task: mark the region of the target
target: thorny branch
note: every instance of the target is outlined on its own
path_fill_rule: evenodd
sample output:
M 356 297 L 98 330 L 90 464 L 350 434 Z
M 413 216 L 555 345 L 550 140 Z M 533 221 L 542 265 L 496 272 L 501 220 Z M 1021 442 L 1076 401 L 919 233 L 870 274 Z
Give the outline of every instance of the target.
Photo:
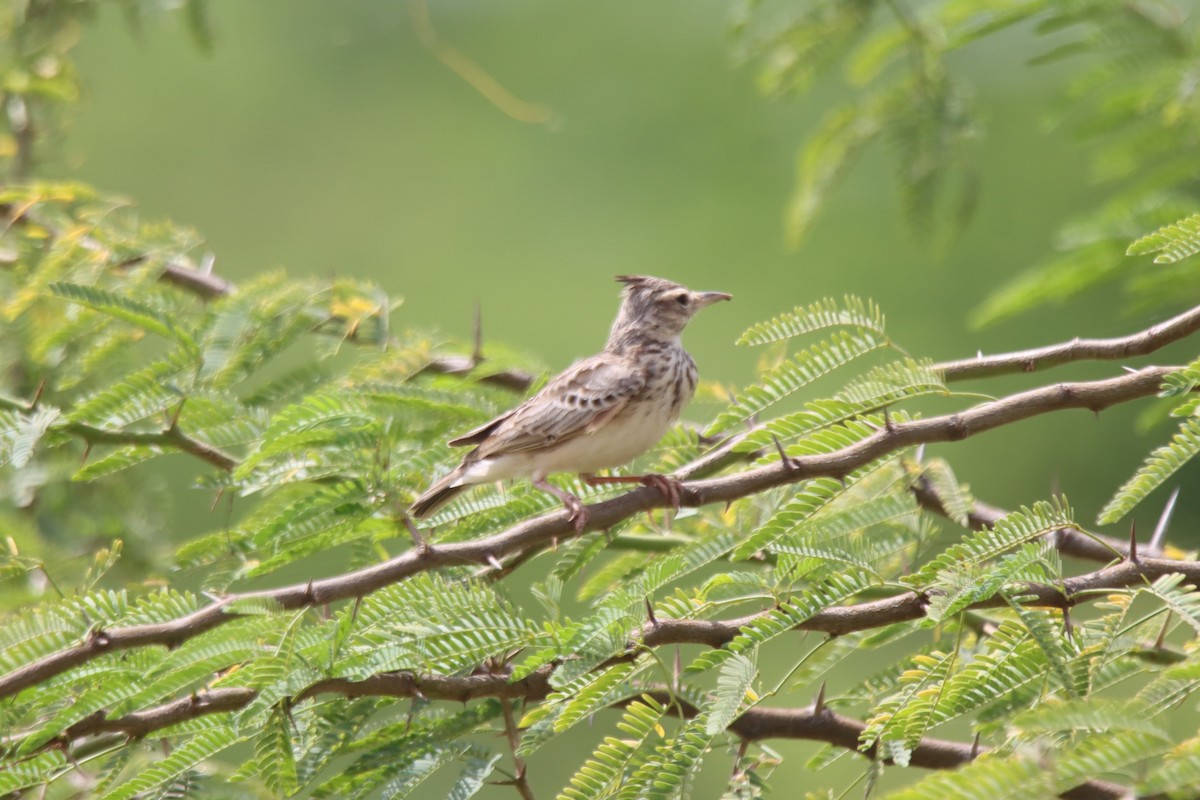
M 294 698 L 298 702 L 329 692 L 352 697 L 385 695 L 422 697 L 463 702 L 486 697 L 543 699 L 550 690 L 549 678 L 558 665 L 549 665 L 518 681 L 511 681 L 507 672 L 486 671 L 463 677 L 384 672 L 359 681 L 333 677 L 314 683 Z M 1102 590 L 1114 590 L 1145 583 L 1167 574 L 1184 574 L 1192 584 L 1200 584 L 1200 561 L 1142 558 L 1135 560 L 1125 559 L 1095 571 L 1066 579 L 1059 585 L 1024 583 L 1010 588 L 1033 606 L 1065 608 L 1103 598 Z M 139 737 L 193 715 L 231 710 L 232 697 L 241 697 L 239 708 L 253 700 L 253 689 L 220 689 L 112 720 L 98 713 L 71 726 L 63 735 L 68 739 L 116 731 Z M 697 644 L 719 649 L 733 640 L 746 626 L 771 613 L 771 610 L 725 620 L 656 618 L 643 624 L 629 642 L 626 654 L 609 660 L 600 669 L 635 659 L 644 649 L 679 644 Z M 925 617 L 929 598 L 913 590 L 882 599 L 829 608 L 800 623 L 797 630 L 843 635 Z M 970 609 L 1005 607 L 1007 601 L 997 594 L 970 605 Z
M 512 756 L 515 769 L 515 774 L 510 783 L 524 800 L 535 800 L 532 788 L 528 781 L 526 772 L 527 766 L 525 760 L 518 753 L 520 742 L 520 732 L 514 716 L 511 699 L 506 697 L 500 700 L 504 720 L 506 737 Z
M 348 698 L 369 697 L 421 698 L 457 702 L 496 697 L 504 704 L 507 735 L 512 743 L 516 730 L 512 721 L 511 700 L 522 699 L 530 702 L 544 700 L 553 690 L 549 679 L 555 667 L 547 666 L 519 681 L 511 682 L 507 674 L 484 673 L 461 677 L 419 676 L 412 673 L 385 673 L 362 680 L 325 679 L 312 684 L 292 701 L 299 702 L 332 693 Z M 71 726 L 53 745 L 64 746 L 75 740 L 108 734 L 126 739 L 144 737 L 158 730 L 210 714 L 234 712 L 249 705 L 258 695 L 252 688 L 215 688 L 150 709 L 110 718 L 100 711 Z M 810 706 L 795 708 L 752 708 L 735 719 L 727 730 L 745 741 L 792 739 L 816 741 L 859 752 L 860 735 L 866 726 L 862 722 L 840 714 L 817 702 Z M 910 765 L 930 769 L 951 769 L 969 762 L 988 748 L 925 736 L 912 751 Z M 1122 786 L 1090 779 L 1062 795 L 1075 800 L 1115 800 L 1128 794 Z M 687 701 L 661 689 L 649 688 L 646 693 L 688 719 L 699 711 Z M 513 783 L 519 790 L 524 780 L 524 761 L 518 762 L 518 777 Z M 875 758 L 875 748 L 862 751 L 867 758 Z
M 522 522 L 502 532 L 473 541 L 453 542 L 417 547 L 380 564 L 341 575 L 270 590 L 233 594 L 172 622 L 93 630 L 86 640 L 0 676 L 0 697 L 6 697 L 109 652 L 151 645 L 174 646 L 237 617 L 225 608 L 236 599 L 271 599 L 285 610 L 299 609 L 362 596 L 416 574 L 439 568 L 472 564 L 491 565 L 505 558 L 520 558 L 576 533 L 567 511 L 557 511 Z M 903 448 L 931 442 L 956 441 L 1000 426 L 1056 410 L 1082 407 L 1096 412 L 1115 404 L 1153 394 L 1170 368 L 1152 367 L 1121 377 L 1091 382 L 1063 383 L 1019 393 L 954 414 L 893 424 L 850 446 L 831 453 L 798 457 L 729 475 L 684 483 L 680 494 L 681 506 L 690 507 L 729 502 L 772 488 L 820 476 L 844 476 L 864 465 Z M 590 506 L 586 530 L 604 530 L 635 514 L 666 505 L 662 493 L 647 486 Z M 917 598 L 887 600 L 897 605 L 891 613 L 919 615 Z M 1187 571 L 1171 560 L 1172 571 Z
M 1080 360 L 1114 360 L 1146 355 L 1200 330 L 1200 305 L 1140 332 L 1123 337 L 1104 339 L 1075 339 L 1071 341 L 1022 351 L 943 362 L 933 365 L 933 369 L 941 372 L 947 382 L 1021 372 L 1032 372 Z

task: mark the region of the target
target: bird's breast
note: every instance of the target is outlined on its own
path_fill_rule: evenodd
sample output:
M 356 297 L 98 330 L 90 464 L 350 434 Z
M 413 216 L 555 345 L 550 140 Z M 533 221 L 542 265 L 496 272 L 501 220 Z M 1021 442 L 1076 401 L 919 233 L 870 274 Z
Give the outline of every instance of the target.
M 697 378 L 695 362 L 679 347 L 643 355 L 646 372 L 646 384 L 621 410 L 596 430 L 570 437 L 555 445 L 541 449 L 500 455 L 479 461 L 468 470 L 464 478 L 467 483 L 516 477 L 531 477 L 537 479 L 556 472 L 591 472 L 621 466 L 631 461 L 657 444 L 679 417 L 682 410 L 694 395 Z

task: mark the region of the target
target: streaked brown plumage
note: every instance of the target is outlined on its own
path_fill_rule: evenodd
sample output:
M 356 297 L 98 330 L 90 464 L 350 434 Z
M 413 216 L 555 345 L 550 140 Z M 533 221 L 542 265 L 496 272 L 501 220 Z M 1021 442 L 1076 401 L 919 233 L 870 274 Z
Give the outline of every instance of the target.
M 674 282 L 643 276 L 617 276 L 625 286 L 622 305 L 603 351 L 570 367 L 520 406 L 449 442 L 453 446 L 475 446 L 454 469 L 415 500 L 410 510 L 416 517 L 426 517 L 467 486 L 512 477 L 530 477 L 534 485 L 559 497 L 567 507 L 578 530 L 587 522 L 581 500 L 545 481 L 547 475 L 557 472 L 578 472 L 591 482 L 636 481 L 660 487 L 674 503 L 678 500 L 673 483 L 661 476 L 598 478 L 590 473 L 625 464 L 657 443 L 671 426 L 694 393 L 697 377 L 696 364 L 682 346 L 679 337 L 691 317 L 701 308 L 731 296 L 720 292 L 693 292 Z

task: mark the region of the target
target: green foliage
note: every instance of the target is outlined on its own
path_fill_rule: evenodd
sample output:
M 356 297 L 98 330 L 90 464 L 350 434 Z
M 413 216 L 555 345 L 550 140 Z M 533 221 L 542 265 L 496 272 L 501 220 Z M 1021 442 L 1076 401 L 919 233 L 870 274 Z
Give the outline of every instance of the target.
M 753 662 L 741 655 L 733 655 L 721 665 L 717 679 L 713 702 L 706 720 L 705 734 L 714 736 L 724 731 L 734 719 L 749 695 L 752 700 L 751 686 L 757 674 L 757 669 Z
M 832 299 L 826 299 L 775 317 L 769 321 L 752 325 L 737 340 L 738 345 L 760 345 L 785 340 L 824 329 L 838 327 L 849 327 L 884 335 L 884 315 L 872 301 L 864 301 L 857 297 L 847 296 L 840 305 Z
M 651 697 L 644 696 L 629 705 L 616 727 L 628 738 L 607 737 L 593 755 L 570 780 L 569 785 L 557 796 L 563 800 L 587 800 L 594 798 L 614 797 L 622 787 L 626 773 L 631 766 L 637 766 L 646 756 L 641 752 L 647 741 L 659 727 L 659 721 L 667 711 Z
M 1011 512 L 993 527 L 971 534 L 905 579 L 906 583 L 933 592 L 930 611 L 930 620 L 942 620 L 981 599 L 995 595 L 1006 583 L 1018 579 L 1038 578 L 1044 581 L 1057 580 L 1060 566 L 1045 561 L 1052 549 L 1030 545 L 1055 531 L 1076 528 L 1071 512 L 1061 499 L 1056 498 L 1049 503 L 1039 502 L 1032 508 Z M 1040 564 L 1049 567 L 1032 576 L 1029 568 Z
M 901 674 L 896 693 L 877 705 L 874 716 L 868 719 L 859 737 L 859 747 L 864 750 L 877 747 L 902 766 L 907 765 L 911 753 L 931 723 L 939 704 L 944 685 L 956 660 L 956 654 L 935 651 L 927 655 L 923 654 L 913 658 L 913 666 Z
M 698 657 L 685 669 L 689 673 L 698 673 L 726 663 L 740 654 L 751 652 L 771 640 L 797 627 L 823 609 L 846 600 L 860 592 L 869 585 L 870 579 L 861 573 L 849 571 L 842 574 L 836 574 L 789 599 L 782 601 L 777 607 L 757 616 L 750 622 L 742 627 L 738 635 L 723 648 L 709 651 Z
M 1143 465 L 1117 492 L 1099 514 L 1099 522 L 1105 525 L 1120 520 L 1149 494 L 1168 479 L 1200 451 L 1200 420 L 1193 418 L 1181 423 L 1178 431 L 1169 444 L 1155 449 Z
M 1029 65 L 1036 70 L 1063 63 L 1074 71 L 1064 96 L 1055 97 L 1046 111 L 1054 123 L 1076 137 L 1106 198 L 1098 207 L 1061 228 L 1054 252 L 986 300 L 973 315 L 977 325 L 989 324 L 1048 302 L 1063 302 L 1087 288 L 1120 280 L 1139 298 L 1155 304 L 1179 305 L 1182 297 L 1174 287 L 1194 284 L 1200 264 L 1180 261 L 1198 249 L 1194 162 L 1189 156 L 1200 116 L 1189 85 L 1199 44 L 1194 17 L 1185 3 L 1120 4 L 1094 0 L 996 0 L 992 2 L 949 0 L 917 4 L 819 0 L 799 10 L 749 2 L 735 25 L 738 52 L 760 62 L 760 85 L 772 96 L 808 91 L 816 76 L 837 71 L 845 90 L 799 149 L 794 191 L 786 212 L 785 235 L 794 247 L 808 236 L 822 208 L 865 152 L 876 147 L 890 151 L 900 201 L 916 238 L 941 251 L 971 219 L 980 189 L 972 143 L 985 128 L 960 64 L 989 42 L 1025 29 L 1033 32 L 1036 52 Z M 1170 271 L 1123 258 L 1158 252 L 1154 265 L 1172 264 Z
M 127 800 L 141 794 L 169 784 L 206 759 L 236 744 L 241 738 L 227 726 L 214 721 L 208 728 L 179 743 L 170 755 L 140 772 L 136 777 L 121 784 L 103 795 L 103 800 Z
M 888 800 L 945 800 L 950 797 L 959 800 L 1001 800 L 1005 798 L 1054 797 L 1053 774 L 1045 769 L 1036 759 L 1021 757 L 994 757 L 984 755 L 966 766 L 951 772 L 940 772 L 929 775 L 913 786 L 888 795 Z
M 813 769 L 868 753 L 867 788 L 877 792 L 883 767 L 905 769 L 927 736 L 978 734 L 985 753 L 956 769 L 910 779 L 892 797 L 1049 797 L 1104 775 L 1147 792 L 1187 794 L 1200 777 L 1200 744 L 1171 716 L 1200 692 L 1200 595 L 1181 573 L 1056 599 L 1067 574 L 1053 532 L 1080 529 L 1064 501 L 1035 502 L 953 542 L 942 538 L 925 495 L 959 526 L 986 516 L 945 460 L 914 451 L 926 401 L 966 406 L 932 361 L 910 356 L 889 338 L 878 306 L 852 296 L 802 305 L 748 328 L 738 343 L 764 346 L 758 377 L 701 429 L 681 424 L 637 468 L 681 469 L 717 450 L 683 510 L 627 517 L 606 530 L 552 540 L 540 520 L 559 503 L 521 482 L 473 488 L 417 529 L 405 509 L 458 455 L 444 442 L 514 406 L 536 367 L 491 346 L 471 370 L 445 366 L 468 348 L 407 327 L 399 301 L 368 282 L 266 274 L 235 286 L 196 267 L 207 259 L 192 231 L 143 221 L 126 205 L 79 184 L 30 182 L 29 109 L 40 123 L 79 94 L 67 52 L 95 2 L 17 3 L 0 15 L 5 40 L 3 229 L 0 240 L 0 522 L 0 681 L 35 674 L 0 703 L 0 794 L 7 796 L 401 798 L 436 792 L 466 800 L 493 784 L 537 783 L 572 738 L 590 750 L 557 794 L 565 800 L 690 797 L 705 765 L 724 758 L 727 798 L 762 798 L 779 759 L 755 725 L 787 716 L 802 734 L 842 745 L 813 758 Z M 1198 39 L 1169 6 L 1044 0 L 942 0 L 920 4 L 819 0 L 778 23 L 767 4 L 748 3 L 736 35 L 747 56 L 765 55 L 764 88 L 777 95 L 807 88 L 818 73 L 844 63 L 849 99 L 819 124 L 803 151 L 787 225 L 797 241 L 858 156 L 878 141 L 894 149 L 900 193 L 913 228 L 939 246 L 966 222 L 975 195 L 968 149 L 980 126 L 953 65 L 959 51 L 1022 23 L 1061 44 L 1038 60 L 1090 53 L 1073 106 L 1100 174 L 1120 184 L 1101 211 L 1064 229 L 1061 253 L 987 301 L 976 317 L 987 322 L 1128 274 L 1139 297 L 1173 300 L 1200 252 L 1200 226 L 1187 157 L 1200 117 L 1180 70 L 1194 64 Z M 1161 392 L 1183 424 L 1100 514 L 1116 521 L 1200 451 L 1196 361 L 1167 373 Z M 151 512 L 160 486 L 182 482 L 232 506 L 195 539 L 175 545 Z M 131 20 L 177 6 L 200 47 L 213 46 L 206 3 L 124 2 Z M 856 740 L 843 721 L 833 736 L 817 706 L 776 710 L 800 694 L 863 724 Z M 588 503 L 620 491 L 555 477 Z M 748 480 L 757 488 L 723 507 L 712 500 Z M 788 352 L 795 338 L 824 336 Z
M 728 429 L 756 415 L 765 409 L 854 360 L 887 344 L 887 340 L 869 331 L 855 333 L 839 332 L 809 349 L 801 352 L 766 372 L 759 383 L 748 387 L 736 397 L 731 407 L 720 415 L 706 433 L 712 435 Z
M 1153 261 L 1158 264 L 1174 263 L 1200 252 L 1200 214 L 1194 214 L 1138 239 L 1127 247 L 1127 255 L 1143 255 L 1159 253 Z

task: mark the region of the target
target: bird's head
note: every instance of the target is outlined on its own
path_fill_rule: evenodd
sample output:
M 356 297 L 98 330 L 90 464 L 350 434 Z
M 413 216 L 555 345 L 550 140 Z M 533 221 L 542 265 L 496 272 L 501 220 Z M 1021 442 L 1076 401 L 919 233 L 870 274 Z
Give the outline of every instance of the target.
M 616 276 L 617 281 L 625 284 L 622 305 L 609 338 L 610 346 L 630 337 L 667 341 L 677 339 L 693 315 L 701 309 L 718 301 L 731 299 L 731 295 L 719 292 L 696 292 L 674 282 L 647 276 Z

